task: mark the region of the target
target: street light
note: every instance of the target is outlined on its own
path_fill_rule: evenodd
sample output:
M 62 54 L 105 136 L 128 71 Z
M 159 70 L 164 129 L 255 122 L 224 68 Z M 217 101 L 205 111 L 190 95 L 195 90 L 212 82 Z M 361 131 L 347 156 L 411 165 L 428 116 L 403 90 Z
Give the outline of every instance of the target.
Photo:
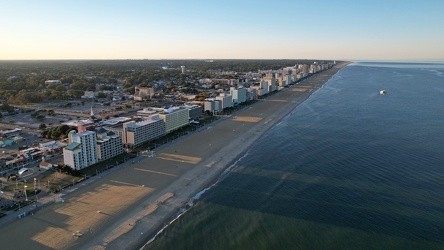
M 28 200 L 26 189 L 27 187 L 25 184 L 24 186 L 25 200 L 25 201 L 29 201 Z

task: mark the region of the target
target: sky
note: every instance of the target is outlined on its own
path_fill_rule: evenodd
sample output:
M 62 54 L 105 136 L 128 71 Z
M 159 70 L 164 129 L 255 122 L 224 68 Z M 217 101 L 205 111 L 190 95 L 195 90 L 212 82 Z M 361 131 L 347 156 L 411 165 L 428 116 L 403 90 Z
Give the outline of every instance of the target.
M 0 60 L 73 59 L 323 59 L 346 60 L 444 60 L 444 1 L 439 0 L 267 0 L 110 0 L 0 0 Z

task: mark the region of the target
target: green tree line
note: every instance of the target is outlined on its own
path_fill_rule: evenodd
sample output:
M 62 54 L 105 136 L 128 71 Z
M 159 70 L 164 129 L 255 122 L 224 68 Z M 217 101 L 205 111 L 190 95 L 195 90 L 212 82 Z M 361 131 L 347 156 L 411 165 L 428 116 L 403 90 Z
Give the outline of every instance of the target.
M 179 85 L 191 86 L 187 81 L 188 76 L 193 79 L 208 78 L 215 76 L 214 71 L 254 72 L 258 70 L 277 69 L 301 63 L 311 64 L 314 60 L 281 60 L 215 60 L 211 61 L 201 60 L 75 60 L 67 61 L 63 60 L 31 61 L 0 61 L 0 101 L 22 104 L 51 100 L 79 98 L 88 90 L 93 91 L 113 90 L 120 81 L 125 92 L 134 93 L 134 86 L 152 87 L 153 82 L 161 80 L 167 82 L 167 88 L 171 90 Z M 62 84 L 45 84 L 45 80 L 61 80 Z M 180 66 L 186 66 L 186 76 L 181 71 Z M 109 83 L 116 86 L 100 85 L 104 83 Z

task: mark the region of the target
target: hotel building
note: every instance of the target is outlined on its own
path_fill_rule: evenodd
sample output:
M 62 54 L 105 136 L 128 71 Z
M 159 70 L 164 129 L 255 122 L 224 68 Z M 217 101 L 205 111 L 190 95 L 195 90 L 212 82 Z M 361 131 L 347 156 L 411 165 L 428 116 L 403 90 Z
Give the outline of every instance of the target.
M 173 108 L 169 107 L 164 109 L 164 112 L 159 113 L 157 117 L 162 118 L 165 124 L 165 129 L 166 133 L 169 133 L 182 127 L 189 124 L 189 111 L 187 108 L 183 107 L 179 107 Z
M 107 128 L 107 130 L 111 130 L 122 137 L 122 144 L 132 147 L 136 147 L 144 143 L 165 135 L 165 126 L 164 121 L 157 116 L 150 116 L 149 119 L 138 122 L 133 121 L 124 123 L 122 128 Z
M 221 93 L 220 95 L 215 98 L 217 100 L 221 102 L 221 108 L 222 110 L 229 107 L 233 107 L 233 103 L 232 96 L 230 95 L 226 95 L 225 93 Z
M 189 119 L 197 119 L 202 116 L 202 107 L 198 105 L 185 105 L 184 107 L 188 109 L 189 113 Z
M 216 103 L 214 98 L 209 98 L 205 100 L 204 105 L 204 111 L 211 111 L 209 112 L 219 111 L 219 109 L 216 109 Z
M 232 102 L 235 103 L 239 104 L 240 103 L 246 102 L 247 98 L 247 89 L 243 88 L 239 89 L 236 89 L 232 87 L 231 89 L 230 87 L 230 93 L 232 97 Z
M 68 135 L 69 145 L 63 149 L 64 160 L 64 164 L 69 166 L 76 170 L 82 169 L 98 162 L 97 151 L 96 146 L 97 142 L 96 137 L 96 133 L 91 131 L 86 131 L 83 129 L 79 129 L 79 134 L 72 130 Z
M 123 152 L 122 138 L 114 133 L 110 131 L 106 131 L 105 129 L 101 128 L 100 128 L 96 130 L 97 134 L 97 144 L 96 149 L 97 147 L 98 160 L 101 161 L 111 158 L 118 155 L 122 154 Z

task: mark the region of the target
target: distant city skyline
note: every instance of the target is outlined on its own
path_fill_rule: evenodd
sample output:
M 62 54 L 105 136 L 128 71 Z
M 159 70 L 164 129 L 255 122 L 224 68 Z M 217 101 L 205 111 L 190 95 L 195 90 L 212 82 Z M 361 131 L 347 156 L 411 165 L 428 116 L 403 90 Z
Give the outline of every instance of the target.
M 204 1 L 200 0 L 126 1 L 108 1 L 100 0 L 88 1 L 17 0 L 2 2 L 3 13 L 0 17 L 2 36 L 0 40 L 0 60 L 81 59 L 321 59 L 344 60 L 444 60 L 444 34 L 441 29 L 444 22 L 444 1 L 434 0 L 414 1 L 410 0 L 372 1 L 359 1 L 343 0 L 333 1 L 321 0 L 317 1 L 279 0 L 275 1 L 249 0 Z

